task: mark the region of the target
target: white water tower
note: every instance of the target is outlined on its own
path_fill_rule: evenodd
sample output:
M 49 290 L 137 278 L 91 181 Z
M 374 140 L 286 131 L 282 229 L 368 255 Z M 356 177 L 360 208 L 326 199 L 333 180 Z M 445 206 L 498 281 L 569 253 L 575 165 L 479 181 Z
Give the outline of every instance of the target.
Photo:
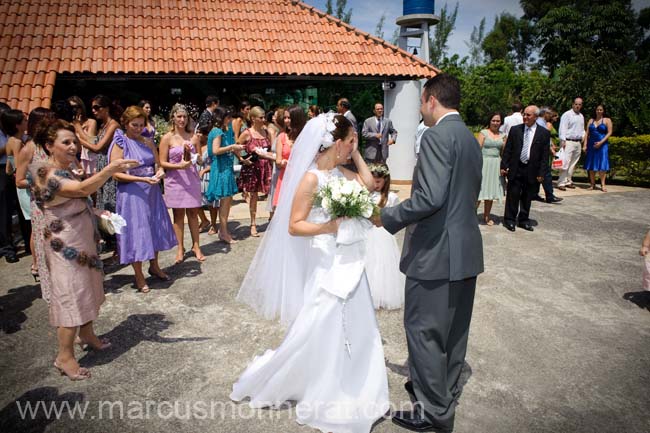
M 413 170 L 416 161 L 414 149 L 416 128 L 420 120 L 420 98 L 422 83 L 417 81 L 396 81 L 384 86 L 384 101 L 386 116 L 390 118 L 398 132 L 397 142 L 391 147 L 388 162 L 391 173 L 391 179 L 398 183 L 407 184 L 411 182 Z M 400 28 L 398 46 L 408 52 L 416 55 L 426 62 L 429 63 L 429 31 L 431 27 L 439 22 L 440 18 L 434 14 L 435 8 L 435 0 L 403 0 L 403 16 L 397 18 L 396 23 Z

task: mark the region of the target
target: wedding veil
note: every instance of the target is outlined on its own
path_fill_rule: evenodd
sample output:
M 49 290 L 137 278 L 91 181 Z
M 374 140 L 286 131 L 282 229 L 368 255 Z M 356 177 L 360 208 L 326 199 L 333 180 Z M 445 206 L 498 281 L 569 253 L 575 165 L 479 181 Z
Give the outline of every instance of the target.
M 282 183 L 276 211 L 263 237 L 240 288 L 236 299 L 253 307 L 259 314 L 268 319 L 273 319 L 279 316 L 282 324 L 289 324 L 294 320 L 303 305 L 309 246 L 310 237 L 291 236 L 288 231 L 289 220 L 295 192 L 304 175 L 313 163 L 321 145 L 328 142 L 334 113 L 327 113 L 311 119 L 305 126 L 293 145 Z

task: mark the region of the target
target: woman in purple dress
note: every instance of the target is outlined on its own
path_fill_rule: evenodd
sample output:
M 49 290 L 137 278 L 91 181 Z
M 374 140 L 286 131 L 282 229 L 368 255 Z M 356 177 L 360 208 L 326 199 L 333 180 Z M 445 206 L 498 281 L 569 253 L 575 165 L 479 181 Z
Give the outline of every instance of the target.
M 141 100 L 137 105 L 142 108 L 146 116 L 145 119 L 145 125 L 142 131 L 142 135 L 143 137 L 151 139 L 157 147 L 157 143 L 155 141 L 155 136 L 156 132 L 154 123 L 151 114 L 152 109 L 150 101 L 146 100 Z
M 116 212 L 125 219 L 127 224 L 122 233 L 117 235 L 120 264 L 133 264 L 136 288 L 146 294 L 150 289 L 146 282 L 142 268 L 142 261 L 150 260 L 148 274 L 163 280 L 170 279 L 161 269 L 158 262 L 158 252 L 170 249 L 177 244 L 170 218 L 165 206 L 159 184 L 165 172 L 159 166 L 158 154 L 152 140 L 142 135 L 146 115 L 142 108 L 135 106 L 127 107 L 120 119 L 125 132 L 120 129 L 116 130 L 109 152 L 110 160 L 126 158 L 140 161 L 141 165 L 126 172 L 112 175 L 117 182 Z
M 198 213 L 202 205 L 201 182 L 196 167 L 193 163 L 202 164 L 201 156 L 190 142 L 193 134 L 189 125 L 188 111 L 183 104 L 175 104 L 170 112 L 171 131 L 164 135 L 160 144 L 160 164 L 166 171 L 164 198 L 167 206 L 173 210 L 173 226 L 178 242 L 178 251 L 176 257 L 176 264 L 183 261 L 185 252 L 183 244 L 184 236 L 184 221 L 186 214 L 192 240 L 192 250 L 199 261 L 203 262 L 205 258 L 200 249 L 199 240 L 199 232 Z

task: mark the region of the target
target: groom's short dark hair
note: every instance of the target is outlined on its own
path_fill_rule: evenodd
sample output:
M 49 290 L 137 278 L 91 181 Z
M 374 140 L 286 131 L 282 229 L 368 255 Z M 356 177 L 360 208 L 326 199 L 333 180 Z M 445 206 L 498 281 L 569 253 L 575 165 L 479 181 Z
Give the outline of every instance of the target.
M 458 110 L 460 106 L 461 93 L 459 80 L 450 74 L 441 73 L 430 79 L 425 83 L 424 88 L 425 99 L 428 100 L 430 96 L 434 96 L 444 107 Z

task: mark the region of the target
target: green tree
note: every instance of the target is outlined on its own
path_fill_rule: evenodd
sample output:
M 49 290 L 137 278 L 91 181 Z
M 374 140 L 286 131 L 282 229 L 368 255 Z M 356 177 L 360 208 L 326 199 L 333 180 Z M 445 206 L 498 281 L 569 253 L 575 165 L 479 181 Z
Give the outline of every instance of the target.
M 617 62 L 624 62 L 632 60 L 634 47 L 638 46 L 642 37 L 642 32 L 636 20 L 636 14 L 632 8 L 630 0 L 593 0 L 589 2 L 578 0 L 566 5 L 549 9 L 537 22 L 540 37 L 541 57 L 542 64 L 551 72 L 563 64 L 570 64 L 581 52 L 588 51 L 594 52 L 600 55 L 606 52 L 614 53 Z
M 435 66 L 441 63 L 446 56 L 448 49 L 448 43 L 449 37 L 455 28 L 456 19 L 457 17 L 459 4 L 457 2 L 453 11 L 449 14 L 447 2 L 440 10 L 440 21 L 435 27 L 433 39 L 430 37 L 430 51 L 429 55 L 431 64 Z
M 481 44 L 486 56 L 490 61 L 503 60 L 517 66 L 521 70 L 526 69 L 533 60 L 531 55 L 536 46 L 536 34 L 535 29 L 530 20 L 524 18 L 519 19 L 508 13 L 504 13 L 496 17 L 493 29 L 486 35 Z
M 483 63 L 483 58 L 482 43 L 485 36 L 485 17 L 483 17 L 480 22 L 478 28 L 474 25 L 472 33 L 470 37 L 470 41 L 464 41 L 469 50 L 470 65 L 477 65 Z
M 390 42 L 390 43 L 394 45 L 398 45 L 400 32 L 400 28 L 398 26 L 394 31 L 391 37 Z
M 345 10 L 347 5 L 347 0 L 337 0 L 336 3 L 336 12 L 335 16 L 344 22 L 349 24 L 351 20 L 352 13 L 352 9 L 346 10 L 348 11 Z
M 330 15 L 334 15 L 333 5 L 332 0 L 327 0 L 326 5 L 326 13 Z
M 375 30 L 375 36 L 380 37 L 378 38 L 384 39 L 384 33 L 383 29 L 386 17 L 385 13 L 384 13 L 377 24 Z

